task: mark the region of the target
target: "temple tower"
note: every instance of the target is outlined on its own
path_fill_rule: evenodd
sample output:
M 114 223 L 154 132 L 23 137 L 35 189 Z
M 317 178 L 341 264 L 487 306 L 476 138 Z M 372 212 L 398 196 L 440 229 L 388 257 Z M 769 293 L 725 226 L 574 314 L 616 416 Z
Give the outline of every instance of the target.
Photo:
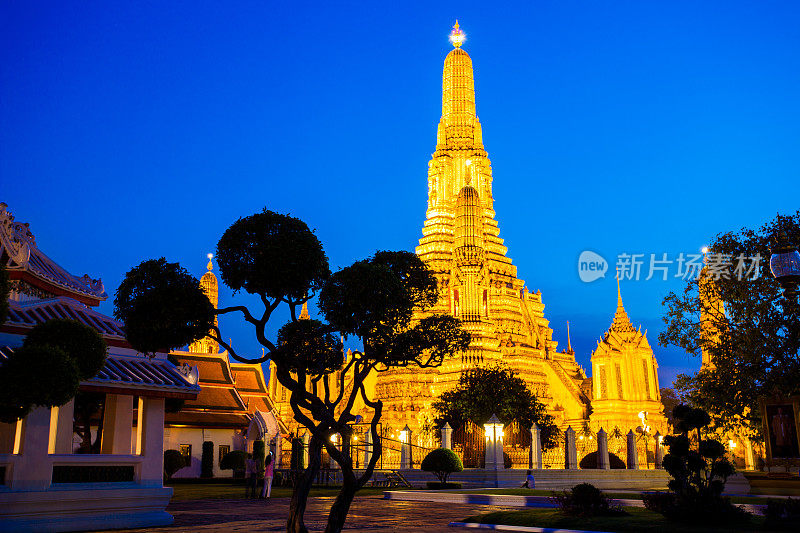
M 208 254 L 207 272 L 202 275 L 200 282 L 200 287 L 208 298 L 215 309 L 218 307 L 219 298 L 218 295 L 218 281 L 216 275 L 212 272 L 213 268 L 213 254 Z M 205 337 L 196 341 L 189 346 L 188 351 L 192 353 L 196 353 L 215 354 L 219 352 L 219 344 L 214 340 L 209 337 Z M 216 315 L 213 322 L 216 327 L 218 323 Z
M 528 291 L 507 254 L 507 248 L 501 239 L 493 205 L 491 162 L 484 147 L 482 128 L 476 110 L 475 85 L 472 60 L 462 48 L 465 37 L 457 22 L 449 37 L 454 47 L 444 59 L 442 82 L 442 113 L 437 129 L 435 150 L 428 165 L 428 198 L 426 216 L 416 253 L 435 272 L 440 288 L 440 300 L 433 308 L 416 314 L 419 319 L 428 313 L 447 314 L 460 318 L 472 337 L 470 348 L 460 356 L 449 358 L 438 369 L 396 369 L 378 374 L 376 396 L 385 402 L 383 421 L 392 428 L 410 427 L 416 436 L 432 417 L 431 404 L 443 392 L 453 387 L 463 372 L 475 367 L 501 362 L 511 367 L 548 406 L 559 421 L 586 419 L 589 400 L 580 387 L 585 375 L 575 361 L 574 352 L 557 352 L 552 330 L 545 316 L 541 293 Z

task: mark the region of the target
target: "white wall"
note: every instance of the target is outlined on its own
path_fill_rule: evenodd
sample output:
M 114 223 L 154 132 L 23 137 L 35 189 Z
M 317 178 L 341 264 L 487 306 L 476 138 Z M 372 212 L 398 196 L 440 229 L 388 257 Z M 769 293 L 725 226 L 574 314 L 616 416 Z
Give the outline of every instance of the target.
M 203 442 L 210 441 L 214 443 L 214 468 L 213 473 L 214 477 L 232 477 L 232 470 L 219 470 L 219 445 L 229 445 L 231 451 L 243 449 L 241 437 L 237 435 L 238 431 L 231 429 L 176 428 L 165 428 L 164 439 L 164 450 L 172 449 L 180 450 L 180 445 L 187 444 L 192 445 L 192 456 L 191 465 L 180 470 L 172 477 L 177 478 L 199 478 L 201 473 L 202 450 Z

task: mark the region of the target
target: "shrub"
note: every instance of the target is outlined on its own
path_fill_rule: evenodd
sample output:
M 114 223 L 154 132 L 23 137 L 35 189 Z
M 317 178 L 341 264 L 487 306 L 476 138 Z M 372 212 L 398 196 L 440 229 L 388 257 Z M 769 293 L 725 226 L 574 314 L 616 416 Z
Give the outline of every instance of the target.
M 426 483 L 427 488 L 436 490 L 443 489 L 460 489 L 462 486 L 462 484 L 458 482 L 430 482 L 430 481 Z
M 765 515 L 766 519 L 765 523 L 765 527 L 771 529 L 779 529 L 794 530 L 800 522 L 800 499 L 785 498 L 787 499 L 768 499 Z
M 513 464 L 511 459 L 509 455 L 505 452 L 503 452 L 503 458 L 504 468 L 507 469 L 511 468 Z
M 245 451 L 231 451 L 224 456 L 220 462 L 220 470 L 228 470 L 241 471 L 245 470 L 246 466 L 247 453 Z
M 444 448 L 438 448 L 430 452 L 423 460 L 420 467 L 424 471 L 434 473 L 441 483 L 446 483 L 448 477 L 451 473 L 463 471 L 463 465 L 460 458 L 451 450 Z
M 580 469 L 597 469 L 597 452 L 595 451 L 588 454 L 582 458 L 579 464 Z M 609 451 L 610 469 L 625 469 L 626 467 L 625 462 L 616 455 L 610 452 Z
M 171 449 L 164 451 L 164 473 L 167 480 L 168 480 L 178 471 L 184 467 L 187 466 L 185 457 L 177 450 Z
M 557 505 L 564 514 L 583 517 L 602 516 L 618 516 L 627 514 L 619 506 L 611 505 L 607 497 L 596 487 L 588 483 L 581 483 L 568 490 L 558 493 L 554 492 L 551 501 Z
M 209 478 L 213 477 L 213 470 L 214 448 L 213 442 L 209 441 L 205 441 L 202 446 L 201 465 L 201 478 Z
M 265 471 L 265 442 L 262 440 L 256 440 L 253 444 L 253 458 L 256 464 L 257 472 L 262 473 Z

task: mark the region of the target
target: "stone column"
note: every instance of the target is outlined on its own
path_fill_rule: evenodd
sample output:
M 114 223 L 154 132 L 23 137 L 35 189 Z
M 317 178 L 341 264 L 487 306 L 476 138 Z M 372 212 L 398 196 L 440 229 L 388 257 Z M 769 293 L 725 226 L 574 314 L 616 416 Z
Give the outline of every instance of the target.
M 53 410 L 57 410 L 56 420 L 55 437 L 51 453 L 58 454 L 71 454 L 73 450 L 74 422 L 74 399 L 69 400 L 71 401 Z M 127 453 L 130 454 L 131 432 L 129 427 L 128 438 L 128 449 Z M 129 417 L 129 425 L 132 425 L 132 411 Z M 51 422 L 51 432 L 53 430 Z
M 370 429 L 367 429 L 364 434 L 364 468 L 367 468 L 372 457 L 372 435 Z
M 303 449 L 303 463 L 305 468 L 309 467 L 310 461 L 310 433 L 307 431 L 305 431 L 302 437 Z
M 578 469 L 577 457 L 576 438 L 574 430 L 569 426 L 565 432 L 565 469 Z
M 654 461 L 656 470 L 662 468 L 664 452 L 661 433 L 657 431 L 655 435 L 655 446 Z
M 627 437 L 627 468 L 632 469 L 639 470 L 639 463 L 638 452 L 636 444 L 636 436 L 633 431 L 634 430 L 629 430 Z
M 139 397 L 137 427 L 137 437 L 136 454 L 142 456 L 142 461 L 139 472 L 140 482 L 143 486 L 163 486 L 163 459 L 164 407 L 165 403 L 164 398 Z
M 274 463 L 274 469 L 281 468 L 282 464 L 282 436 L 278 428 L 275 438 L 275 451 L 273 459 Z
M 52 463 L 49 459 L 48 454 L 50 432 L 51 408 L 40 407 L 31 411 L 23 421 L 19 454 L 21 454 L 11 472 L 11 490 L 29 490 L 34 491 L 45 490 L 50 486 L 52 478 Z
M 531 439 L 531 446 L 529 452 L 529 469 L 543 469 L 542 461 L 541 432 L 535 423 L 530 427 Z
M 133 401 L 133 396 L 129 395 L 106 394 L 103 427 L 101 438 L 101 454 L 122 454 L 129 455 L 131 451 L 131 444 Z
M 597 468 L 606 470 L 610 469 L 610 460 L 608 450 L 607 434 L 601 427 L 597 433 Z
M 446 422 L 444 426 L 441 429 L 441 447 L 447 449 L 452 449 L 452 440 L 451 442 L 452 429 L 450 425 Z
M 402 441 L 401 446 L 401 460 L 400 469 L 408 469 L 412 468 L 412 460 L 411 443 L 410 445 L 411 437 L 411 431 L 407 424 L 403 430 L 405 437 Z

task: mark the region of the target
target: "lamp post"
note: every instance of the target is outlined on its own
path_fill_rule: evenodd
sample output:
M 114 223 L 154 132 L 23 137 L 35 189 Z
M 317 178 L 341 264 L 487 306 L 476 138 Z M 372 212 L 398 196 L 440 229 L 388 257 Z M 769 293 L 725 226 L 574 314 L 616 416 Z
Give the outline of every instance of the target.
M 503 425 L 494 413 L 492 416 L 484 425 L 486 440 L 485 469 L 498 469 L 503 468 Z
M 641 436 L 644 441 L 645 445 L 645 460 L 646 468 L 650 469 L 649 468 L 649 458 L 648 453 L 649 449 L 648 440 L 651 428 L 647 423 L 647 419 L 646 418 L 648 414 L 646 411 L 642 411 L 637 414 L 642 424 L 635 429 Z
M 399 433 L 401 444 L 401 462 L 400 469 L 410 469 L 412 466 L 411 443 L 410 445 L 412 431 L 407 424 Z

